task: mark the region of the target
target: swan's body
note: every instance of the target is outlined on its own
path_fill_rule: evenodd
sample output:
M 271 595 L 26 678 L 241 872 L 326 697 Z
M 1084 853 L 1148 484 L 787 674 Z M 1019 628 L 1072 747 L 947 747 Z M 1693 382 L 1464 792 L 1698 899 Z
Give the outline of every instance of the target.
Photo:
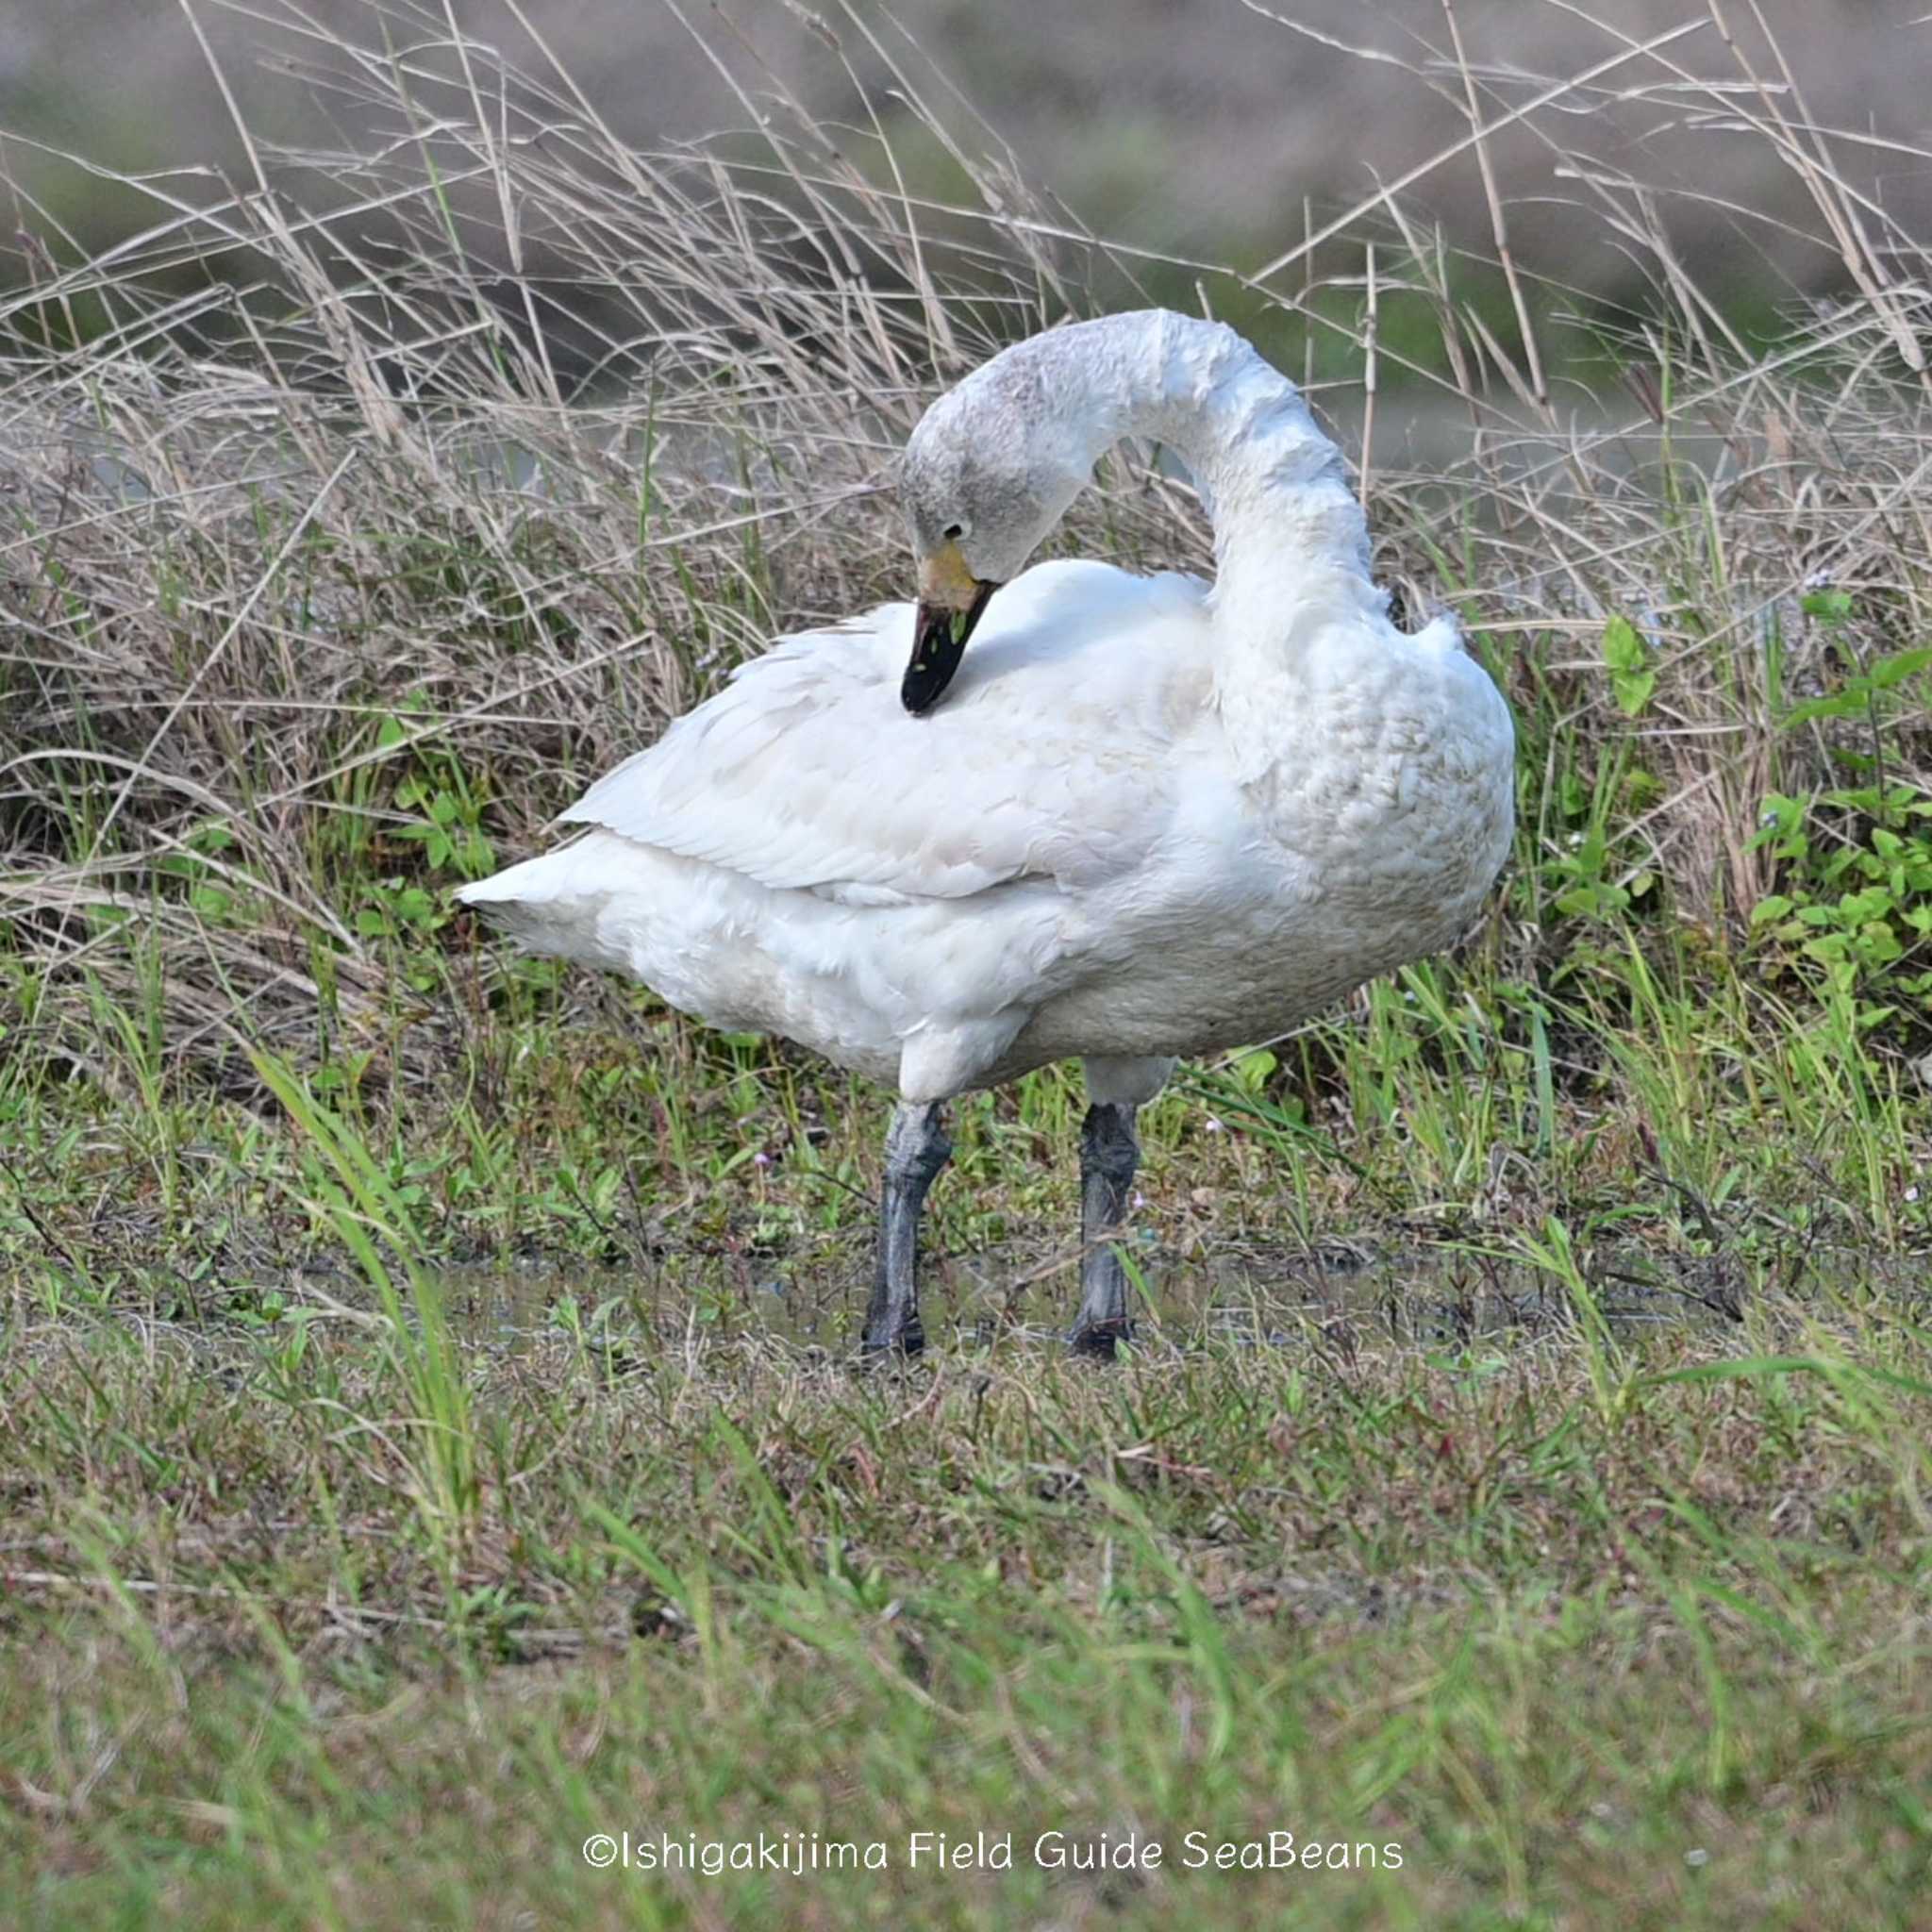
M 1086 1056 L 1096 1108 L 1130 1110 L 1157 1090 L 1174 1059 L 1279 1035 L 1364 979 L 1453 941 L 1495 878 L 1511 834 L 1512 736 L 1506 706 L 1443 619 L 1413 637 L 1395 630 L 1367 573 L 1363 522 L 1334 452 L 1288 382 L 1228 330 L 1157 312 L 1060 329 L 1001 356 L 930 411 L 908 453 L 908 503 L 921 550 L 959 571 L 986 613 L 938 710 L 913 716 L 913 609 L 891 605 L 839 627 L 784 639 L 564 814 L 586 837 L 464 891 L 527 946 L 629 974 L 713 1024 L 777 1032 L 887 1084 L 925 1119 L 917 1167 L 936 1167 L 937 1102 L 1071 1055 Z M 1186 459 L 1216 513 L 1218 580 L 1136 576 L 1096 562 L 1052 562 L 1024 571 L 987 603 L 987 584 L 1022 561 L 1109 443 L 1128 432 L 1159 435 Z
M 1215 699 L 1214 625 L 1202 585 L 1183 576 L 1142 578 L 1084 560 L 1037 565 L 993 600 L 941 714 L 908 716 L 897 691 L 911 635 L 912 608 L 890 605 L 843 628 L 788 638 L 563 815 L 595 829 L 575 844 L 507 872 L 468 893 L 532 948 L 637 975 L 675 1006 L 719 1026 L 774 1031 L 923 1102 L 943 1099 L 1072 1055 L 1137 1058 L 1195 1056 L 1280 1033 L 1371 975 L 1456 938 L 1500 863 L 1492 762 L 1500 701 L 1446 626 L 1390 639 L 1365 666 L 1357 631 L 1377 610 L 1368 584 L 1338 584 L 1341 606 L 1295 613 L 1313 634 L 1277 692 L 1292 759 L 1241 782 Z

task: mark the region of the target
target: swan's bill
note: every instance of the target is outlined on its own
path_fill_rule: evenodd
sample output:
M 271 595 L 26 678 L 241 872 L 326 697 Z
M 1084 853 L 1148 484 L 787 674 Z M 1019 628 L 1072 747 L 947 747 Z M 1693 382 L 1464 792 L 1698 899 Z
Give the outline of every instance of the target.
M 974 577 L 956 544 L 950 541 L 921 562 L 913 653 L 902 683 L 902 701 L 908 711 L 919 716 L 929 710 L 945 691 L 956 673 L 969 639 L 997 584 Z

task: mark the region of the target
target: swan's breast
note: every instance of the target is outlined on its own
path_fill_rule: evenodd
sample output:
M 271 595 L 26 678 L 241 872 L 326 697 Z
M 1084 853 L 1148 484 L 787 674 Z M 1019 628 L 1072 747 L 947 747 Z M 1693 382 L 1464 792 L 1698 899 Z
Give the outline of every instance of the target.
M 1462 912 L 1490 887 L 1506 855 L 1513 820 L 1513 733 L 1507 708 L 1489 675 L 1443 634 L 1431 632 L 1350 651 L 1345 638 L 1305 663 L 1296 698 L 1304 725 L 1266 776 L 1264 813 L 1271 834 L 1307 872 L 1315 896 L 1329 908 L 1328 922 L 1389 921 L 1391 942 L 1411 925 L 1431 930 Z

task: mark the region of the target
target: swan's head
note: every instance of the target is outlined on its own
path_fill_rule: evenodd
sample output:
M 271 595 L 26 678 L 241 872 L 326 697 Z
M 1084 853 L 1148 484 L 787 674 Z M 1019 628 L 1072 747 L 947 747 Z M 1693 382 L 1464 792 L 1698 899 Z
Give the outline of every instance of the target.
M 906 709 L 922 714 L 938 702 L 958 668 L 967 641 L 994 591 L 1020 572 L 1088 480 L 1098 449 L 1077 422 L 1067 392 L 1056 390 L 1046 358 L 1033 352 L 1051 338 L 1037 338 L 998 357 L 934 404 L 916 427 L 906 450 L 900 492 L 918 564 L 919 604 L 913 654 L 901 688 Z

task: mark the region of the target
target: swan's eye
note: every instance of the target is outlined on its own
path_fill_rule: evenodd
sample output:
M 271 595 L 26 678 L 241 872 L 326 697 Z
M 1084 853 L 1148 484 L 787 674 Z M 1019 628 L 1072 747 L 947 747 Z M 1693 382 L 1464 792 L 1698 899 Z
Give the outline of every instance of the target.
M 943 532 L 944 538 L 948 541 L 958 541 L 963 538 L 966 533 L 964 524 L 956 523 L 947 526 Z

